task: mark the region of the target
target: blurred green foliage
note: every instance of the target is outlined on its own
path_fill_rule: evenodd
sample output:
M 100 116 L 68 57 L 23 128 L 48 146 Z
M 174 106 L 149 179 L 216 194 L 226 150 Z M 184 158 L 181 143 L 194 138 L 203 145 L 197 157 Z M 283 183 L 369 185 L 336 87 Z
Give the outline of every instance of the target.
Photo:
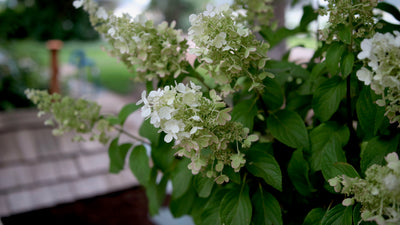
M 81 9 L 75 9 L 72 4 L 73 0 L 54 1 L 52 0 L 31 0 L 29 1 L 23 0 L 13 1 L 6 1 L 5 6 L 1 12 L 0 10 L 0 19 L 1 23 L 0 30 L 0 39 L 4 40 L 17 39 L 25 39 L 27 38 L 42 41 L 51 39 L 70 40 L 94 40 L 99 38 L 99 36 L 91 26 L 87 14 Z M 10 4 L 13 2 L 17 4 Z
M 44 77 L 42 67 L 35 60 L 30 57 L 20 57 L 5 49 L 0 49 L 0 111 L 8 111 L 16 108 L 20 108 L 32 106 L 32 104 L 26 97 L 24 93 L 25 89 L 30 88 L 34 88 L 47 89 L 47 78 Z

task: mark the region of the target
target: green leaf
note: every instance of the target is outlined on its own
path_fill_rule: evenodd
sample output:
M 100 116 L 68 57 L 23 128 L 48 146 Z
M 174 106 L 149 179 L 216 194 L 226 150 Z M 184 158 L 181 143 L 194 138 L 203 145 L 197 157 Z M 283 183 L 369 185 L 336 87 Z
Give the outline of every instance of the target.
M 322 155 L 321 165 L 322 173 L 326 181 L 341 174 L 339 170 L 338 172 L 334 165 L 335 164 L 339 162 L 346 162 L 346 158 L 345 153 L 340 145 L 340 141 L 336 138 L 331 138 L 333 139 L 330 139 L 326 146 L 326 147 L 323 152 Z
M 317 19 L 319 14 L 318 13 L 316 10 L 315 11 L 311 5 L 307 5 L 303 7 L 303 15 L 300 21 L 300 29 L 306 32 L 308 28 L 308 25 L 313 21 Z
M 157 142 L 160 143 L 156 146 L 152 145 L 151 152 L 151 157 L 154 163 L 154 166 L 164 172 L 168 172 L 172 169 L 172 165 L 174 161 L 175 157 L 174 156 L 175 150 L 171 148 L 173 147 L 173 142 L 169 143 L 163 142 L 164 134 L 161 135 L 159 135 L 160 141 Z
M 202 222 L 201 220 L 201 225 L 211 225 L 209 224 L 222 225 L 221 220 L 219 212 L 221 208 L 221 202 L 226 192 L 224 189 L 220 189 L 220 191 L 216 191 L 212 193 L 212 195 L 207 203 L 205 204 L 203 213 L 201 214 Z
M 327 69 L 328 67 L 328 72 L 332 75 L 336 75 L 338 72 L 339 67 L 339 63 L 341 59 L 342 55 L 345 50 L 345 45 L 341 44 L 338 42 L 333 42 L 329 47 L 326 54 L 326 60 L 325 58 Z
M 362 129 L 365 133 L 365 139 L 370 139 L 376 136 L 379 129 L 384 122 L 386 118 L 384 115 L 385 113 L 385 108 L 381 107 L 374 103 L 378 98 L 376 94 L 369 87 L 365 86 L 362 90 L 356 104 L 356 110 L 359 123 Z
M 273 136 L 281 142 L 289 146 L 293 148 L 309 147 L 309 139 L 308 135 L 303 119 L 295 112 L 288 110 L 284 109 L 270 115 L 267 119 L 267 124 L 268 128 Z
M 287 82 L 289 77 L 291 77 L 295 79 L 300 77 L 303 81 L 308 79 L 310 75 L 309 71 L 294 63 L 289 62 L 281 61 L 268 60 L 265 67 L 267 72 L 271 72 L 277 76 L 273 79 L 275 80 L 282 86 Z
M 204 218 L 202 218 L 202 215 L 205 210 L 205 206 L 209 200 L 209 198 L 201 198 L 197 196 L 196 196 L 192 205 L 190 215 L 193 219 L 193 222 L 196 224 L 200 224 L 203 222 Z M 220 210 L 216 210 L 217 212 L 218 217 L 219 217 L 218 212 Z M 194 188 L 194 185 L 191 187 Z
M 110 124 L 111 125 L 115 125 L 120 124 L 120 121 L 118 117 L 113 116 L 110 116 L 106 117 L 106 119 Z
M 270 47 L 271 48 L 278 44 L 286 38 L 293 35 L 294 34 L 300 32 L 297 30 L 293 30 L 285 28 L 287 27 L 282 27 L 275 31 L 269 26 L 264 26 L 260 31 L 260 35 L 269 43 Z
M 118 117 L 120 125 L 122 125 L 124 124 L 126 120 L 129 116 L 130 115 L 141 107 L 140 105 L 136 105 L 136 103 L 131 103 L 126 105 L 121 109 L 121 110 L 118 115 Z
M 241 190 L 237 188 L 231 190 L 226 194 L 222 200 L 219 212 L 220 217 L 223 224 L 228 225 L 249 225 L 251 221 L 252 213 L 252 206 L 249 195 L 249 188 L 246 184 Z
M 370 140 L 365 148 L 361 153 L 361 169 L 364 173 L 372 164 L 385 165 L 386 163 L 384 157 L 388 154 L 396 151 L 399 145 L 400 141 L 400 134 L 398 134 L 398 135 L 389 139 L 387 138 L 380 137 L 376 137 Z
M 312 191 L 312 185 L 309 179 L 309 167 L 308 163 L 304 158 L 302 149 L 298 149 L 293 153 L 290 161 L 288 167 L 288 173 L 289 177 L 296 189 L 299 193 L 305 196 L 310 196 Z
M 273 195 L 260 189 L 253 195 L 252 200 L 253 205 L 254 209 L 254 214 L 253 220 L 252 220 L 254 224 L 277 225 L 283 225 L 282 216 L 280 205 Z
M 347 163 L 343 162 L 338 162 L 333 165 L 336 175 L 332 174 L 332 175 L 336 177 L 336 176 L 341 175 L 345 175 L 348 177 L 354 178 L 356 177 L 360 177 L 360 176 L 353 166 Z
M 346 81 L 337 76 L 336 76 L 324 82 L 319 86 L 317 88 L 314 95 L 312 102 L 312 106 L 314 110 L 316 117 L 323 122 L 324 122 L 330 119 L 332 115 L 336 112 L 342 99 L 346 96 Z
M 346 44 L 350 45 L 351 43 L 352 30 L 351 27 L 343 24 L 338 24 L 337 27 L 338 33 L 338 37 L 339 35 L 340 40 Z
M 116 173 L 120 172 L 123 168 L 124 164 L 120 158 L 118 140 L 119 142 L 119 137 L 113 139 L 110 144 L 108 150 L 108 154 L 110 159 L 109 170 L 112 173 Z
M 376 28 L 376 31 L 380 33 L 383 33 L 392 32 L 396 30 L 400 30 L 400 25 L 398 24 L 393 24 L 382 19 L 378 21 L 380 25 L 381 23 L 382 25 L 382 27 Z
M 352 52 L 348 52 L 343 58 L 341 65 L 341 72 L 343 77 L 347 77 L 352 72 L 354 64 L 354 54 Z
M 143 137 L 147 138 L 151 143 L 152 147 L 154 146 L 158 146 L 159 142 L 160 133 L 158 133 L 158 129 L 153 126 L 150 122 L 149 120 L 144 120 L 139 130 L 139 134 Z
M 205 198 L 209 197 L 213 188 L 215 182 L 211 178 L 205 177 L 201 175 L 195 175 L 193 179 L 193 185 L 199 196 L 199 197 L 204 198 Z
M 186 158 L 179 160 L 173 172 L 172 177 L 172 183 L 173 187 L 172 196 L 173 199 L 176 199 L 180 197 L 184 194 L 185 194 L 189 187 L 191 183 L 192 179 L 193 176 L 191 172 L 187 167 L 190 162 L 190 160 Z
M 119 146 L 118 143 L 118 138 L 115 138 L 110 144 L 108 151 L 108 153 L 110 161 L 109 172 L 112 173 L 118 173 L 122 170 L 124 169 L 125 161 L 126 156 L 132 146 L 132 144 L 128 143 L 123 144 Z
M 251 147 L 251 151 L 258 151 L 265 152 L 271 155 L 273 155 L 273 144 L 271 143 L 264 143 L 256 142 L 258 143 L 254 143 Z M 246 152 L 245 154 L 247 154 Z
M 320 125 L 312 130 L 310 134 L 311 144 L 311 167 L 313 171 L 317 171 L 321 170 L 322 160 L 324 153 L 327 149 L 334 148 L 340 148 L 346 145 L 348 141 L 350 136 L 350 132 L 347 126 L 341 126 L 333 122 L 328 122 Z
M 321 221 L 324 216 L 326 212 L 326 210 L 322 208 L 314 208 L 308 213 L 302 225 L 320 225 L 321 223 Z
M 321 225 L 352 225 L 352 207 L 345 207 L 341 204 L 338 204 L 333 208 L 328 211 L 323 218 L 321 222 Z
M 312 95 L 302 95 L 298 92 L 291 92 L 287 98 L 286 105 L 285 109 L 297 112 L 301 118 L 305 118 L 309 112 L 312 100 Z
M 268 109 L 273 110 L 280 108 L 283 105 L 284 101 L 284 95 L 283 90 L 279 83 L 274 79 L 268 78 L 268 77 L 264 79 L 263 83 L 265 87 L 262 96 L 262 98 L 266 105 Z
M 279 165 L 273 156 L 264 151 L 258 151 L 251 149 L 246 152 L 246 167 L 254 176 L 258 177 L 263 178 L 265 182 L 280 191 L 282 191 L 282 174 Z
M 380 2 L 379 4 L 378 2 L 377 8 L 389 13 L 395 18 L 399 21 L 400 21 L 400 13 L 399 9 L 392 5 L 388 3 L 384 2 Z
M 184 215 L 189 215 L 193 204 L 196 199 L 196 193 L 194 189 L 193 188 L 189 188 L 189 189 L 185 194 L 180 197 L 176 199 L 171 199 L 171 201 L 169 207 L 173 216 L 177 218 L 177 217 L 181 217 Z
M 321 76 L 327 72 L 326 64 L 325 60 L 324 62 L 316 64 L 312 69 L 310 76 L 310 78 L 305 80 L 305 82 L 299 87 L 298 92 L 301 95 L 310 95 L 314 93 L 317 87 L 328 79 L 327 77 Z M 288 101 L 290 100 L 289 98 Z
M 156 183 L 152 183 L 146 186 L 146 195 L 148 199 L 149 208 L 149 212 L 151 216 L 158 214 L 158 211 L 161 204 L 159 202 L 157 196 L 157 187 Z
M 150 172 L 151 170 L 149 164 L 149 158 L 148 158 L 146 149 L 143 145 L 139 145 L 134 148 L 131 153 L 129 159 L 129 165 L 132 172 L 138 180 L 140 184 L 144 185 L 142 186 L 147 186 L 148 183 L 150 178 Z
M 229 166 L 225 166 L 223 169 L 222 173 L 228 176 L 230 180 L 230 182 L 233 182 L 237 184 L 241 184 L 241 178 L 240 173 L 236 172 L 235 172 L 233 168 Z
M 151 216 L 158 214 L 159 207 L 161 206 L 165 197 L 165 192 L 168 181 L 168 178 L 165 174 L 162 178 L 159 184 L 157 184 L 158 171 L 154 166 L 151 171 L 150 179 L 146 187 L 146 195 L 148 200 L 149 208 L 149 212 Z
M 353 223 L 359 225 L 365 225 L 365 222 L 362 223 L 361 220 L 362 222 L 361 213 L 361 207 L 362 207 L 361 203 L 357 203 L 354 207 L 353 212 Z M 369 223 L 367 224 L 375 224 L 371 222 Z
M 242 101 L 235 105 L 232 111 L 232 121 L 234 121 L 242 123 L 244 127 L 251 129 L 253 128 L 254 120 L 254 118 L 257 114 L 257 108 L 254 100 L 250 99 Z

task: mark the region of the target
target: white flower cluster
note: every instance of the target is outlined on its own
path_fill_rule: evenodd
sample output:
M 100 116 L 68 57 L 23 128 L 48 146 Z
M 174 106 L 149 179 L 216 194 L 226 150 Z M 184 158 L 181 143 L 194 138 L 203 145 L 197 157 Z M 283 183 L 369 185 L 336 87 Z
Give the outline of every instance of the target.
M 248 72 L 249 68 L 260 69 L 264 67 L 265 63 L 268 59 L 266 53 L 268 49 L 268 45 L 257 41 L 249 29 L 242 23 L 238 22 L 238 13 L 233 11 L 227 4 L 216 8 L 208 4 L 206 11 L 197 15 L 192 14 L 189 18 L 191 25 L 189 29 L 189 39 L 195 43 L 195 48 L 190 49 L 190 52 L 198 56 L 200 60 L 211 66 L 217 71 L 214 76 L 217 83 L 225 85 L 229 90 L 230 83 L 240 76 L 246 76 L 251 78 L 254 83 L 261 83 L 262 78 L 252 75 Z
M 181 83 L 153 91 L 151 91 L 147 97 L 145 90 L 142 94 L 142 99 L 136 104 L 143 104 L 141 111 L 143 117 L 150 119 L 150 123 L 160 131 L 165 133 L 164 141 L 168 143 L 175 140 L 176 155 L 189 157 L 192 161 L 188 166 L 192 173 L 196 174 L 202 171 L 206 171 L 209 177 L 213 177 L 220 183 L 229 181 L 228 177 L 221 173 L 225 165 L 230 165 L 235 171 L 239 171 L 245 164 L 244 154 L 240 153 L 238 147 L 235 151 L 229 147 L 229 143 L 236 142 L 242 143 L 242 147 L 250 147 L 250 144 L 258 139 L 256 135 L 248 135 L 249 130 L 238 123 L 230 121 L 231 117 L 228 112 L 231 110 L 212 89 L 209 94 L 211 99 L 204 97 L 200 87 L 191 82 L 189 86 Z
M 341 203 L 345 206 L 353 205 L 355 201 L 362 203 L 361 216 L 363 221 L 374 221 L 379 225 L 391 225 L 400 224 L 400 161 L 396 152 L 388 154 L 385 158 L 387 166 L 373 165 L 367 169 L 365 179 L 357 178 L 351 178 L 344 175 L 333 178 L 329 180 L 329 184 L 334 187 L 335 191 L 348 195 L 353 195 L 353 197 L 347 198 Z
M 362 51 L 358 54 L 358 59 L 366 61 L 369 67 L 363 67 L 357 71 L 357 76 L 359 80 L 365 83 L 365 85 L 369 85 L 374 92 L 382 97 L 376 103 L 380 106 L 384 106 L 386 110 L 386 115 L 392 123 L 400 121 L 400 32 L 395 31 L 394 34 L 388 33 L 383 34 L 377 33 L 370 39 L 364 39 L 361 44 Z
M 188 62 L 186 61 L 187 41 L 183 38 L 181 30 L 174 30 L 175 22 L 172 22 L 169 27 L 166 21 L 155 27 L 153 22 L 147 19 L 142 15 L 133 18 L 125 13 L 121 18 L 108 13 L 91 0 L 78 0 L 74 2 L 74 6 L 79 7 L 83 6 L 86 11 L 90 14 L 91 21 L 96 30 L 104 35 L 108 40 L 112 47 L 110 53 L 118 58 L 131 69 L 136 71 L 138 76 L 135 78 L 141 81 L 148 80 L 152 80 L 156 78 L 173 77 L 175 78 L 184 72 Z
M 146 98 L 146 91 L 142 91 L 142 99 L 137 102 L 137 104 L 144 104 L 141 110 L 142 116 L 146 119 L 150 118 L 150 123 L 155 127 L 166 133 L 164 141 L 168 143 L 172 141 L 173 139 L 178 141 L 184 138 L 189 138 L 199 130 L 204 129 L 200 125 L 201 118 L 198 115 L 198 109 L 202 96 L 202 92 L 198 91 L 202 88 L 191 82 L 190 87 L 181 83 L 177 84 L 176 87 L 166 86 L 163 90 L 159 89 L 155 91 L 151 91 Z M 189 123 L 184 122 L 181 113 L 188 110 L 192 116 L 189 119 Z

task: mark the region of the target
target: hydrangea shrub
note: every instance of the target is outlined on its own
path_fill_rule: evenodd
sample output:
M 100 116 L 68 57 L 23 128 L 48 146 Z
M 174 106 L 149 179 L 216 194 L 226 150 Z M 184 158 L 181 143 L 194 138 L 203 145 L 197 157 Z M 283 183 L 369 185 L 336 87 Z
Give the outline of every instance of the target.
M 46 124 L 57 126 L 54 132 L 59 135 L 72 130 L 77 132 L 77 141 L 84 133 L 109 145 L 110 171 L 115 173 L 123 170 L 126 157 L 133 174 L 146 189 L 150 213 L 154 216 L 164 201 L 168 182 L 173 184 L 169 208 L 174 216 L 191 215 L 196 224 L 278 224 L 332 225 L 372 224 L 387 225 L 400 224 L 400 124 L 400 26 L 381 19 L 378 10 L 387 12 L 400 22 L 400 11 L 393 6 L 376 0 L 329 0 L 326 8 L 315 9 L 304 5 L 304 14 L 297 29 L 279 28 L 274 27 L 272 1 L 242 0 L 218 7 L 208 6 L 206 10 L 189 18 L 191 25 L 187 38 L 182 37 L 182 31 L 174 29 L 174 23 L 156 25 L 140 16 L 134 19 L 127 15 L 118 18 L 90 0 L 75 0 L 74 6 L 84 8 L 89 14 L 92 24 L 111 44 L 109 52 L 138 73 L 137 79 L 147 84 L 138 103 L 127 104 L 116 116 L 100 115 L 98 104 L 86 100 L 50 95 L 43 91 L 28 90 L 27 95 L 39 108 L 40 114 L 47 113 L 51 115 Z M 300 65 L 288 61 L 286 56 L 279 60 L 270 60 L 267 55 L 269 48 L 277 45 L 286 38 L 299 33 L 309 33 L 307 26 L 318 18 L 318 14 L 329 15 L 329 25 L 318 33 L 318 48 L 310 60 Z M 127 117 L 139 109 L 145 120 L 139 130 L 140 138 L 128 133 L 123 129 Z M 133 139 L 132 143 L 121 143 L 119 138 L 122 133 Z M 194 63 L 189 63 L 185 57 L 190 52 L 197 57 Z M 149 156 L 146 152 L 146 142 L 152 150 Z

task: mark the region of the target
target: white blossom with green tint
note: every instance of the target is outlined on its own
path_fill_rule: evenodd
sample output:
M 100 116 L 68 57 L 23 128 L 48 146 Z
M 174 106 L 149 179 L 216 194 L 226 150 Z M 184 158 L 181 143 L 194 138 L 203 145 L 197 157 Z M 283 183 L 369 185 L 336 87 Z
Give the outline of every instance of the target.
M 329 180 L 329 184 L 334 187 L 335 191 L 351 196 L 343 200 L 342 205 L 347 206 L 351 205 L 355 202 L 359 202 L 362 204 L 361 215 L 363 221 L 374 221 L 379 225 L 395 225 L 400 223 L 400 161 L 396 152 L 388 154 L 385 158 L 387 166 L 373 165 L 367 169 L 365 179 L 357 178 L 351 178 L 344 175 L 333 178 Z
M 400 120 L 400 32 L 395 31 L 394 34 L 388 33 L 383 34 L 377 33 L 370 39 L 364 39 L 361 43 L 361 47 L 362 51 L 358 54 L 358 58 L 365 61 L 368 66 L 363 67 L 357 71 L 357 76 L 360 81 L 364 82 L 365 85 L 369 85 L 374 92 L 381 97 L 376 103 L 380 106 L 385 107 L 386 113 L 385 115 L 389 118 L 392 123 L 399 122 Z
M 210 91 L 210 99 L 203 96 L 203 94 L 200 90 L 201 88 L 190 81 L 190 85 L 185 85 L 181 83 L 171 86 L 167 86 L 162 89 L 152 91 L 147 95 L 145 91 L 142 94 L 142 99 L 136 104 L 143 104 L 141 110 L 142 116 L 146 119 L 150 119 L 150 123 L 160 131 L 165 133 L 164 141 L 168 143 L 175 140 L 176 155 L 190 158 L 191 162 L 188 166 L 193 174 L 197 174 L 201 171 L 205 171 L 210 177 L 218 177 L 215 182 L 226 181 L 226 176 L 223 176 L 222 171 L 225 165 L 231 166 L 237 173 L 245 163 L 244 154 L 239 152 L 239 143 L 243 143 L 240 147 L 248 148 L 250 143 L 259 139 L 254 135 L 248 135 L 249 129 L 245 128 L 239 123 L 231 121 L 230 110 L 214 90 Z M 237 146 L 233 150 L 230 146 L 230 142 Z

